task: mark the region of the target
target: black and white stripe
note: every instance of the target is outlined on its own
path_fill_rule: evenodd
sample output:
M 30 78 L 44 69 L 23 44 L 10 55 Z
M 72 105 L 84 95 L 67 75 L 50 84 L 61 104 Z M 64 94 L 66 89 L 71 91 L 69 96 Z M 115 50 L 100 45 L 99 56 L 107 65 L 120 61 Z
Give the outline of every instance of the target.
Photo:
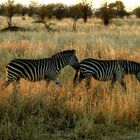
M 135 75 L 137 80 L 140 82 L 140 64 L 132 61 L 124 60 L 101 60 L 89 58 L 82 60 L 79 65 L 79 68 L 76 73 L 74 79 L 74 86 L 75 86 L 79 83 L 84 79 L 88 79 L 86 81 L 87 90 L 90 86 L 90 82 L 91 78 L 92 77 L 98 80 L 102 81 L 106 81 L 111 80 L 111 89 L 112 89 L 116 81 L 120 81 L 119 82 L 125 90 L 126 89 L 126 85 L 124 81 L 123 80 L 125 74 L 133 74 Z M 79 77 L 78 74 L 79 70 L 80 72 Z
M 22 78 L 26 79 L 33 82 L 42 80 L 44 79 L 48 84 L 51 80 L 53 81 L 57 84 L 61 84 L 60 80 L 58 80 L 56 79 L 61 69 L 68 65 L 71 65 L 75 70 L 79 63 L 77 58 L 75 54 L 77 52 L 74 50 L 67 50 L 56 54 L 49 58 L 37 59 L 16 59 L 9 62 L 6 68 L 7 76 L 7 80 L 3 83 L 2 87 L 7 87 L 7 86 L 15 81 L 17 81 L 17 82 Z

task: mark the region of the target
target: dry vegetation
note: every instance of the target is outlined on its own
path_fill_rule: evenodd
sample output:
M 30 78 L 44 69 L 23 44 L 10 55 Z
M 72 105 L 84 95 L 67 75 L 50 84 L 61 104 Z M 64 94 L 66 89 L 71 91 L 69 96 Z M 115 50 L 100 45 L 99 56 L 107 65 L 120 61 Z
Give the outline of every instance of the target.
M 62 89 L 51 83 L 46 92 L 44 81 L 33 83 L 21 79 L 21 86 L 17 97 L 14 97 L 13 88 L 11 84 L 5 91 L 0 91 L 0 136 L 2 140 L 17 139 L 23 140 L 30 139 L 42 140 L 49 139 L 56 139 L 60 140 L 65 139 L 82 140 L 80 139 L 95 140 L 136 140 L 140 139 L 140 92 L 140 85 L 133 76 L 126 76 L 125 78 L 128 90 L 126 94 L 118 83 L 116 84 L 111 95 L 108 94 L 109 82 L 100 82 L 93 79 L 92 84 L 93 85 L 90 91 L 86 92 L 83 83 L 75 89 L 72 88 L 72 81 L 75 71 L 70 67 L 63 69 L 59 76 L 63 83 Z M 40 24 L 32 24 L 32 19 L 26 17 L 26 21 L 20 21 L 20 18 L 15 17 L 13 22 L 27 28 L 31 29 L 31 31 L 25 32 L 6 32 L 0 33 L 0 85 L 5 79 L 5 66 L 11 59 L 18 58 L 37 58 L 48 57 L 57 52 L 63 50 L 74 48 L 76 49 L 79 60 L 89 57 L 104 59 L 128 59 L 140 62 L 140 38 L 140 30 L 139 21 L 135 19 L 118 20 L 114 21 L 109 27 L 104 27 L 99 20 L 90 20 L 85 26 L 82 21 L 78 22 L 77 32 L 72 32 L 72 21 L 67 19 L 60 22 L 52 21 L 56 23 L 56 28 L 58 28 L 60 32 L 48 33 L 46 32 L 44 26 Z M 2 28 L 4 24 L 0 23 L 0 28 Z

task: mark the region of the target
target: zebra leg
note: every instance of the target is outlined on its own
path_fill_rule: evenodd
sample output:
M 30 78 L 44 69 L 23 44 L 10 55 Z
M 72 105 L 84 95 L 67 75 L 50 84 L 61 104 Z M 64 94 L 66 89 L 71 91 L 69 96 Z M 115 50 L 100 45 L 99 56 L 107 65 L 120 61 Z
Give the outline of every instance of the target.
M 46 87 L 47 89 L 51 80 L 45 79 L 46 85 Z
M 124 81 L 123 82 L 124 76 L 122 71 L 121 73 L 116 75 L 116 79 L 121 85 L 126 92 L 126 85 Z
M 117 80 L 121 85 L 126 92 L 126 85 L 124 81 L 123 80 L 124 78 L 122 74 L 118 79 L 117 77 Z
M 140 83 L 140 72 L 139 72 L 135 75 L 136 77 L 136 78 Z
M 77 87 L 76 86 L 76 82 L 78 75 L 79 70 L 76 70 L 75 77 L 74 75 L 73 82 L 73 88 Z
M 118 68 L 116 72 L 115 73 L 116 78 L 115 78 L 118 82 L 119 80 L 119 82 L 126 92 L 126 85 L 124 81 L 123 82 L 125 71 L 122 66 L 121 67 L 118 63 Z
M 126 92 L 126 85 L 124 81 L 123 80 L 122 78 L 120 82 L 121 85 L 124 89 Z
M 109 90 L 109 93 L 111 93 L 114 86 L 116 82 L 116 81 L 117 80 L 113 79 L 112 78 L 111 83 Z
M 93 77 L 86 77 L 86 90 L 88 91 L 91 87 L 91 78 Z
M 10 85 L 13 81 L 8 79 L 8 80 L 5 81 L 1 86 L 1 90 L 3 90 Z
M 79 77 L 75 80 L 73 87 L 75 88 L 78 84 L 80 84 L 82 82 L 83 78 Z
M 44 91 L 45 93 L 49 91 L 48 90 L 49 84 L 51 80 L 47 79 L 45 79 L 45 87 L 46 87 Z
M 18 90 L 19 88 L 19 84 L 20 84 L 19 80 L 16 80 L 13 82 L 14 90 Z
M 116 76 L 116 79 L 121 85 L 126 92 L 126 85 L 124 81 L 123 82 L 124 76 L 122 73 L 121 76 L 120 74 L 117 78 Z
M 20 87 L 20 83 L 19 80 L 20 79 L 16 80 L 13 82 L 14 92 L 13 93 L 15 98 L 16 98 L 19 92 Z
M 79 77 L 77 72 L 77 76 L 74 80 L 74 84 L 73 87 L 75 88 L 78 84 L 82 82 L 82 80 L 86 77 L 83 76 L 81 72 L 80 72 Z

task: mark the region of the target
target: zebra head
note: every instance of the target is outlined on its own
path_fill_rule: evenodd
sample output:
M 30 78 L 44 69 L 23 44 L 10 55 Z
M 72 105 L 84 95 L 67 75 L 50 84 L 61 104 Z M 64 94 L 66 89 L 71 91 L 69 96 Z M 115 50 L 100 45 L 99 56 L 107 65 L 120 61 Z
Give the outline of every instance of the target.
M 63 68 L 68 65 L 72 66 L 76 71 L 79 67 L 79 63 L 78 59 L 75 54 L 76 54 L 76 50 L 72 49 L 73 50 L 68 50 L 57 53 L 50 58 L 55 62 L 56 66 L 57 64 L 57 69 L 59 69 Z
M 64 51 L 65 57 L 66 55 L 68 65 L 69 65 L 75 69 L 75 70 L 79 69 L 79 62 L 77 56 L 74 54 L 76 54 L 76 50 L 73 49 L 71 50 Z

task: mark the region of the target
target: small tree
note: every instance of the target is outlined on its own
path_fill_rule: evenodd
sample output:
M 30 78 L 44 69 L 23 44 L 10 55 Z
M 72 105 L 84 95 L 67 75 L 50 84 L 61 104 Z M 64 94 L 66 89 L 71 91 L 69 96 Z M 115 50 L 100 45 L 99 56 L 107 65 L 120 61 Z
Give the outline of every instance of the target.
M 122 1 L 116 1 L 115 3 L 117 10 L 117 15 L 122 18 L 126 15 L 127 12 L 125 11 L 125 7 Z
M 8 0 L 5 6 L 5 10 L 4 14 L 7 18 L 8 27 L 11 27 L 12 25 L 12 17 L 13 17 L 15 13 L 14 6 L 14 0 Z
M 3 15 L 5 10 L 5 5 L 3 4 L 1 5 L 0 6 L 0 15 Z
M 14 7 L 15 14 L 16 14 L 20 15 L 21 13 L 22 5 L 20 4 L 16 4 Z
M 77 4 L 75 5 L 69 6 L 67 14 L 67 17 L 69 17 L 73 19 L 73 24 L 72 29 L 73 31 L 77 31 L 77 22 L 79 18 L 82 18 L 82 14 L 81 10 L 80 6 L 81 8 L 81 4 Z
M 24 6 L 20 4 L 16 4 L 15 7 L 15 13 L 22 16 L 22 19 L 24 19 L 25 14 L 28 14 L 28 7 Z
M 60 3 L 61 4 L 57 4 L 53 9 L 53 14 L 56 18 L 56 19 L 60 20 L 65 17 L 66 6 Z
M 38 10 L 37 6 L 38 8 L 38 3 L 31 1 L 31 4 L 30 2 L 28 13 L 29 17 L 33 17 L 32 16 L 37 14 Z
M 114 17 L 113 12 L 114 11 L 110 8 L 109 7 L 107 3 L 105 3 L 96 13 L 95 11 L 95 15 L 103 20 L 104 25 L 108 26 L 107 25 L 111 22 L 109 21 Z
M 82 0 L 82 2 L 80 4 L 81 11 L 82 13 L 82 17 L 84 21 L 84 23 L 86 23 L 89 16 L 90 17 L 92 14 L 92 9 L 91 11 L 92 4 L 93 3 L 86 0 Z
M 50 20 L 53 16 L 53 9 L 55 8 L 55 4 L 47 4 L 49 5 L 45 5 L 41 6 L 41 10 L 40 8 L 41 12 L 40 13 L 42 16 L 42 18 L 46 18 L 45 17 Z
M 137 8 L 133 10 L 133 13 L 137 16 L 135 17 L 140 18 L 140 7 L 137 7 Z
M 109 8 L 113 10 L 113 13 L 116 18 L 119 17 L 123 18 L 125 15 L 128 15 L 127 10 L 126 12 L 125 7 L 122 1 L 116 1 L 115 3 L 111 3 L 107 6 L 109 6 Z
M 40 5 L 37 7 L 36 8 L 36 12 L 35 12 L 38 18 L 38 21 L 36 22 L 44 24 L 45 27 L 48 32 L 50 32 L 57 31 L 50 26 L 54 25 L 54 23 L 47 22 L 53 17 L 53 8 L 56 6 L 53 4 L 49 4 L 47 5 Z
M 24 19 L 24 17 L 27 13 L 28 15 L 29 8 L 25 6 L 22 6 L 21 11 L 22 19 Z

